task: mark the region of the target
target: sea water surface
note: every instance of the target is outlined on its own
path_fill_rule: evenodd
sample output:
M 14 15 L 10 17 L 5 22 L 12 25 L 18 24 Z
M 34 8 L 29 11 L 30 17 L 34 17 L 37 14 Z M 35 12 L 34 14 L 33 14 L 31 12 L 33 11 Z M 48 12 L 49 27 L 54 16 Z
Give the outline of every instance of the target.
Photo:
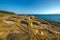
M 35 16 L 39 18 L 46 19 L 44 20 L 49 20 L 53 21 L 60 22 L 60 14 L 31 14 L 29 15 Z

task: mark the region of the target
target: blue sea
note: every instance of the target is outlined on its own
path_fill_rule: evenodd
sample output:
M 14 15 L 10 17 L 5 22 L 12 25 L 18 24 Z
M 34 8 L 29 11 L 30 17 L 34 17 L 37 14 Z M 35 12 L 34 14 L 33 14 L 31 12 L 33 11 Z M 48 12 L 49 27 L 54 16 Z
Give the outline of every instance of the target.
M 44 20 L 49 20 L 53 21 L 60 22 L 60 14 L 30 14 L 31 16 L 35 16 L 39 18 L 46 19 Z

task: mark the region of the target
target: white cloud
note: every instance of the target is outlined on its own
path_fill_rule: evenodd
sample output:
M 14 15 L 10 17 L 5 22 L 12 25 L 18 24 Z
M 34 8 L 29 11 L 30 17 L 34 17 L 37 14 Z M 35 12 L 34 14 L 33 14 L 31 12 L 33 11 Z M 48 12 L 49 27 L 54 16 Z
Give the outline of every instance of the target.
M 41 10 L 43 11 L 39 10 L 41 11 L 37 10 L 39 11 L 34 11 L 33 14 L 60 14 L 60 10 Z
M 42 13 L 49 14 L 60 14 L 60 10 L 47 10 L 44 12 Z

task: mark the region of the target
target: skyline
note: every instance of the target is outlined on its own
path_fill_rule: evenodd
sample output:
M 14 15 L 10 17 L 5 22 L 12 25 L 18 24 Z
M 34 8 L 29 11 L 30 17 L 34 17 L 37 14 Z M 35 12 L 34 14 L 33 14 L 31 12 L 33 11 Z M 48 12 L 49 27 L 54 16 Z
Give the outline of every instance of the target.
M 0 0 L 0 10 L 3 10 L 13 12 L 20 14 L 22 13 L 29 14 L 57 14 L 55 13 L 60 14 L 60 0 Z

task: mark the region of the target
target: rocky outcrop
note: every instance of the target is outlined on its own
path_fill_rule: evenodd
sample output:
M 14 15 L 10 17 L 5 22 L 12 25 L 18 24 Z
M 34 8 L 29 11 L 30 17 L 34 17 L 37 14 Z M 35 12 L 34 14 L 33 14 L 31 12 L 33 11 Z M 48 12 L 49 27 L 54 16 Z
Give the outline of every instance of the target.
M 34 16 L 23 15 L 19 15 L 15 14 L 16 15 L 10 15 L 4 16 L 0 18 L 0 40 L 60 40 L 60 30 L 59 27 L 60 29 L 60 24 L 56 22 L 47 21 L 39 18 L 37 18 Z

